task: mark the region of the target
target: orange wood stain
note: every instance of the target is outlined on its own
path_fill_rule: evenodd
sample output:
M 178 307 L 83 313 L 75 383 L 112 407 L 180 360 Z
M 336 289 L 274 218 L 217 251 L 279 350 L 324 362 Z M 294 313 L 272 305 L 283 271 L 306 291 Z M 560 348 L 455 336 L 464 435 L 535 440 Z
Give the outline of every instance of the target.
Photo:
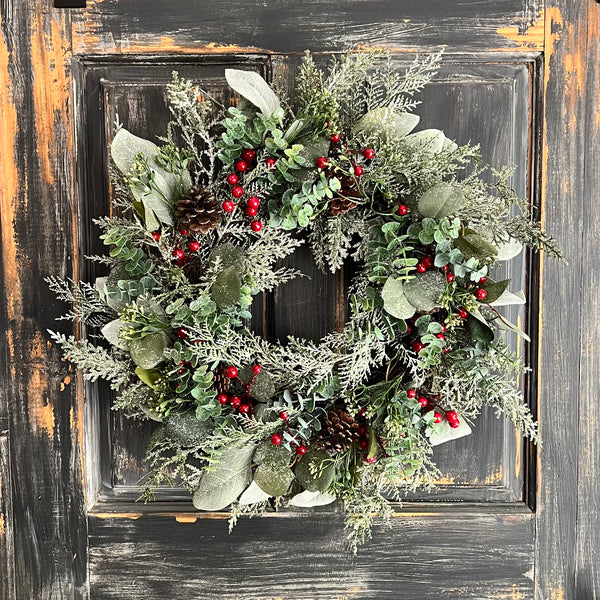
M 90 512 L 88 516 L 101 519 L 125 519 L 136 520 L 142 517 L 143 513 L 132 512 L 128 513 L 96 512 Z
M 529 51 L 534 50 L 542 50 L 544 46 L 544 37 L 545 31 L 544 27 L 545 21 L 545 11 L 542 10 L 538 19 L 527 28 L 524 33 L 520 33 L 519 26 L 517 25 L 498 28 L 497 33 L 504 38 L 514 43 L 517 48 L 497 48 L 496 51 L 512 51 L 515 49 L 524 49 Z
M 43 369 L 45 358 L 44 341 L 40 332 L 36 332 L 30 348 L 30 356 L 33 364 L 29 370 L 28 392 L 30 407 L 30 412 L 34 425 L 46 431 L 51 438 L 53 435 L 55 422 L 54 409 L 53 405 L 50 401 L 50 396 L 47 377 Z
M 4 513 L 1 513 L 0 511 L 0 536 L 4 537 L 6 532 L 5 519 Z
M 198 520 L 198 516 L 185 514 L 175 516 L 175 520 L 179 523 L 194 523 Z

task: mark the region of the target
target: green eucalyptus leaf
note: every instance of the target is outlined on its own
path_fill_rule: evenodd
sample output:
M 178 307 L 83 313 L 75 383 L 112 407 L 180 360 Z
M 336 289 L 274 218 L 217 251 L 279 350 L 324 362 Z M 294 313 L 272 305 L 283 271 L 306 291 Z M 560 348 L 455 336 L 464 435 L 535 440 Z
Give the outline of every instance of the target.
M 275 445 L 268 439 L 261 442 L 257 447 L 254 458 L 254 462 L 258 465 L 265 464 L 269 466 L 278 465 L 288 467 L 293 452 L 282 445 Z
M 384 309 L 393 316 L 399 319 L 407 319 L 413 316 L 416 311 L 414 305 L 411 304 L 404 293 L 404 284 L 393 277 L 389 277 L 384 284 L 381 295 L 384 305 Z
M 486 291 L 486 295 L 485 299 L 479 301 L 483 303 L 490 304 L 498 300 L 507 289 L 511 281 L 510 279 L 505 280 L 498 282 L 496 282 L 488 278 L 487 281 L 479 286 Z
M 437 129 L 427 129 L 408 135 L 406 138 L 406 143 L 415 150 L 423 151 L 432 154 L 437 154 L 443 151 L 446 138 L 443 132 Z
M 223 310 L 231 308 L 236 304 L 240 297 L 241 293 L 241 280 L 234 266 L 225 269 L 217 276 L 211 290 L 211 295 L 218 308 Z
M 250 397 L 251 397 L 259 402 L 267 402 L 275 393 L 275 385 L 272 378 L 267 371 L 263 369 L 254 379 L 250 392 Z M 252 369 L 252 365 L 248 365 L 240 370 L 239 374 L 240 378 L 245 384 L 249 384 L 252 380 L 254 376 Z
M 467 329 L 474 340 L 488 343 L 492 342 L 494 338 L 494 333 L 483 317 L 470 313 L 466 323 Z
M 393 108 L 387 107 L 382 107 L 371 110 L 363 116 L 354 128 L 354 133 L 361 133 L 367 136 L 376 136 L 382 140 L 388 140 L 397 139 L 405 136 L 411 132 L 419 123 L 420 117 L 410 113 L 398 113 Z
M 245 254 L 242 248 L 229 242 L 224 242 L 211 251 L 208 261 L 211 267 L 213 267 L 219 262 L 222 269 L 233 267 L 238 271 L 243 271 Z
M 270 118 L 276 110 L 280 108 L 280 103 L 275 93 L 263 78 L 257 73 L 253 71 L 249 71 L 233 69 L 225 69 L 225 77 L 230 87 L 257 107 L 266 119 Z
M 294 475 L 292 471 L 288 466 L 276 465 L 269 465 L 264 463 L 256 468 L 254 475 L 254 480 L 259 487 L 266 493 L 271 496 L 282 496 L 287 492 L 291 484 L 294 479 Z
M 335 471 L 333 461 L 330 461 L 328 453 L 318 450 L 310 449 L 297 463 L 294 470 L 297 479 L 304 489 L 311 491 L 325 492 L 330 486 L 333 481 Z M 321 463 L 329 459 L 329 463 L 326 467 L 320 468 Z M 316 475 L 311 471 L 316 467 Z
M 495 257 L 497 253 L 496 247 L 476 231 L 466 228 L 453 243 L 462 253 L 466 259 L 474 258 L 478 260 L 484 260 Z
M 169 437 L 178 444 L 184 447 L 195 446 L 199 446 L 209 438 L 213 427 L 205 422 L 199 421 L 193 412 L 187 412 L 185 413 L 172 413 L 166 417 L 164 423 Z
M 159 381 L 162 375 L 158 369 L 145 369 L 139 366 L 135 368 L 135 373 L 141 381 L 151 388 L 156 389 L 158 381 Z
M 198 510 L 215 511 L 221 510 L 233 502 L 245 489 L 251 478 L 251 461 L 255 446 L 249 445 L 239 448 L 231 448 L 223 452 L 220 456 L 218 462 L 203 474 L 198 487 L 193 494 L 193 504 Z
M 164 360 L 164 351 L 169 343 L 165 332 L 155 332 L 147 335 L 141 338 L 137 338 L 129 342 L 129 350 L 131 358 L 136 365 L 145 369 L 151 369 L 155 367 Z
M 404 284 L 404 291 L 406 298 L 414 308 L 423 312 L 430 312 L 439 306 L 439 301 L 446 288 L 446 281 L 443 275 L 436 271 L 427 271 L 427 272 L 419 274 Z
M 465 201 L 462 191 L 458 186 L 453 184 L 443 182 L 435 185 L 427 190 L 420 198 L 418 204 L 418 211 L 425 217 L 440 219 L 449 215 L 455 212 L 463 206 Z

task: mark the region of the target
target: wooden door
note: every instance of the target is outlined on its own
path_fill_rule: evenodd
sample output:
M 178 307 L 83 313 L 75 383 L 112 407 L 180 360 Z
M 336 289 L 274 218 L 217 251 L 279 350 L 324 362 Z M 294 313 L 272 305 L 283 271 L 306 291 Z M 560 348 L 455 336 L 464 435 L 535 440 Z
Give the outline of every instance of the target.
M 0 132 L 2 259 L 2 393 L 0 397 L 0 598 L 9 600 L 78 598 L 243 600 L 490 598 L 589 599 L 600 596 L 598 514 L 599 422 L 594 409 L 600 372 L 597 327 L 600 310 L 597 239 L 600 218 L 594 208 L 600 181 L 599 6 L 592 0 L 541 0 L 298 2 L 247 3 L 158 0 L 88 0 L 85 8 L 54 8 L 49 0 L 2 0 L 0 49 L 2 125 Z M 134 133 L 148 137 L 162 134 L 166 118 L 164 87 L 174 69 L 221 96 L 225 93 L 224 67 L 251 67 L 267 77 L 282 72 L 291 82 L 300 52 L 307 48 L 325 55 L 351 44 L 389 45 L 400 69 L 415 52 L 447 46 L 443 68 L 421 99 L 422 125 L 441 128 L 459 142 L 481 142 L 485 160 L 495 165 L 517 164 L 513 187 L 538 207 L 536 212 L 561 243 L 570 267 L 527 256 L 510 274 L 528 287 L 529 311 L 513 315 L 528 328 L 534 343 L 520 350 L 533 371 L 520 383 L 539 418 L 544 447 L 541 452 L 524 444 L 508 424 L 484 413 L 473 436 L 441 447 L 436 457 L 445 474 L 432 493 L 415 495 L 396 513 L 391 530 L 376 529 L 375 538 L 354 557 L 343 548 L 342 517 L 334 508 L 302 514 L 288 511 L 241 522 L 230 537 L 224 514 L 197 514 L 182 489 L 161 489 L 154 504 L 137 504 L 143 449 L 152 428 L 125 420 L 111 410 L 107 390 L 85 385 L 49 343 L 46 331 L 62 308 L 40 281 L 46 274 L 93 276 L 82 256 L 96 252 L 97 241 L 88 219 L 108 210 L 106 151 L 116 114 Z M 288 285 L 263 301 L 265 319 L 256 325 L 270 338 L 291 333 L 315 339 L 344 321 L 344 278 L 319 275 L 309 256 L 297 252 L 293 261 L 313 278 Z

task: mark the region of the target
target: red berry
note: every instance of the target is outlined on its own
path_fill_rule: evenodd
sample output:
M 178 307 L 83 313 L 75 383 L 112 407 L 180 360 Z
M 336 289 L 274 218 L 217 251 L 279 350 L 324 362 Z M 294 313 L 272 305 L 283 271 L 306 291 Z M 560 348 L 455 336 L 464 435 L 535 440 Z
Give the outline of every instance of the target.
M 476 298 L 479 300 L 483 300 L 485 299 L 487 295 L 487 291 L 486 290 L 482 288 L 478 288 L 475 293 Z
M 242 187 L 238 185 L 236 186 L 234 186 L 231 191 L 232 195 L 236 198 L 239 198 L 244 195 L 243 194 L 244 192 Z
M 460 426 L 460 422 L 457 420 L 458 421 L 453 421 L 449 422 L 449 426 L 452 428 L 458 428 Z
M 179 233 L 183 236 L 187 236 L 189 233 L 187 229 L 181 228 L 180 230 L 179 228 Z
M 443 350 L 443 354 L 449 354 L 447 353 L 451 352 L 451 348 L 449 347 L 445 347 Z
M 327 166 L 328 162 L 328 158 L 322 156 L 317 158 L 315 163 L 316 165 L 319 169 L 323 169 Z
M 188 245 L 187 245 L 190 252 L 197 252 L 200 248 L 200 244 L 199 242 L 194 240 L 194 241 L 189 242 Z
M 241 404 L 239 408 L 239 412 L 243 414 L 247 414 L 249 413 L 251 409 L 251 405 L 249 404 Z
M 281 435 L 279 434 L 273 434 L 270 439 L 273 445 L 279 445 L 282 443 L 283 439 Z
M 375 155 L 375 151 L 371 148 L 367 148 L 363 150 L 363 155 L 365 158 L 365 159 L 369 160 L 373 159 Z
M 182 260 L 185 256 L 185 255 L 184 251 L 180 248 L 176 248 L 172 253 L 172 256 L 178 260 Z
M 254 217 L 256 216 L 258 211 L 256 207 L 247 206 L 245 211 L 247 216 L 250 217 Z
M 363 175 L 364 171 L 363 167 L 359 165 L 356 165 L 354 168 L 354 172 L 355 176 L 359 177 Z
M 435 333 L 435 337 L 441 340 L 445 340 L 445 336 L 444 333 L 437 333 L 436 335 Z
M 407 214 L 409 210 L 407 206 L 403 204 L 400 204 L 397 210 L 397 213 L 402 216 L 406 215 Z
M 481 277 L 478 283 L 481 284 L 485 283 L 487 280 L 487 276 L 482 276 L 484 277 Z
M 235 204 L 231 201 L 227 200 L 222 203 L 222 207 L 225 212 L 232 212 L 235 208 Z
M 279 417 L 283 420 L 288 420 L 289 418 L 289 413 L 286 411 L 284 410 L 279 412 Z
M 455 277 L 453 273 L 448 272 L 447 274 L 446 272 L 446 278 L 448 283 L 451 283 L 454 279 Z
M 433 258 L 431 256 L 427 255 L 421 259 L 421 262 L 428 268 L 432 268 L 434 264 Z
M 446 325 L 442 324 L 442 332 L 446 332 L 446 329 L 447 331 Z
M 242 158 L 248 163 L 252 163 L 256 155 L 256 152 L 252 149 L 247 149 L 242 152 Z
M 217 396 L 217 400 L 219 401 L 219 403 L 223 405 L 228 403 L 229 399 L 227 395 L 227 394 L 222 393 L 224 394 L 220 394 Z
M 241 398 L 238 396 L 232 396 L 229 401 L 231 406 L 235 409 L 237 409 L 241 404 Z
M 417 269 L 418 273 L 424 273 L 428 270 L 427 266 L 422 263 L 418 263 L 417 265 Z
M 186 369 L 185 368 L 181 368 L 177 370 L 179 375 L 183 375 L 186 371 Z
M 442 414 L 436 411 L 435 413 L 434 411 L 434 423 L 437 423 L 435 424 L 442 422 L 443 418 Z
M 418 353 L 419 352 L 424 349 L 424 344 L 420 341 L 415 341 L 412 345 L 413 350 Z
M 158 242 L 160 239 L 161 235 L 159 231 L 153 231 L 151 234 L 154 240 Z
M 230 366 L 226 368 L 225 373 L 228 378 L 232 379 L 237 377 L 238 375 L 238 369 L 234 366 Z
M 420 396 L 417 401 L 422 406 L 420 407 L 424 408 L 428 405 L 429 401 L 428 400 L 425 396 Z
M 365 415 L 367 411 L 367 407 L 363 407 L 358 411 L 358 415 L 360 416 L 364 416 Z
M 449 269 L 449 266 L 448 265 L 444 265 L 443 268 L 444 273 L 447 273 Z
M 260 232 L 262 228 L 262 222 L 259 220 L 255 220 L 251 222 L 251 227 L 254 232 Z
M 255 196 L 251 197 L 247 200 L 247 205 L 248 207 L 257 208 L 260 206 L 260 201 L 258 197 Z
M 468 316 L 468 312 L 463 308 L 461 307 L 457 309 L 457 312 L 458 316 L 462 319 L 466 319 Z
M 333 143 L 337 143 L 340 141 L 341 137 L 342 136 L 338 133 L 331 135 L 330 141 Z
M 258 375 L 261 371 L 262 369 L 260 365 L 256 364 L 257 365 L 254 365 L 252 369 L 254 374 Z
M 267 158 L 265 161 L 265 163 L 268 168 L 272 168 L 275 167 L 276 163 L 276 159 L 272 158 Z
M 406 393 L 409 398 L 415 398 L 417 393 L 416 389 L 412 388 L 408 390 L 407 389 Z
M 176 331 L 176 335 L 181 339 L 186 339 L 188 335 L 188 333 L 187 329 L 183 327 L 179 327 Z
M 360 449 L 365 450 L 367 449 L 369 444 L 367 439 L 362 439 L 359 441 L 359 445 Z
M 307 450 L 307 447 L 303 444 L 296 447 L 296 454 L 301 455 L 302 455 L 306 454 Z
M 234 166 L 236 171 L 240 172 L 244 172 L 246 171 L 248 167 L 247 163 L 243 160 L 240 159 L 235 162 Z
M 238 177 L 236 174 L 232 173 L 227 176 L 227 183 L 231 185 L 235 185 L 238 181 Z
M 456 421 L 458 420 L 458 416 L 456 412 L 452 410 L 446 412 L 446 417 L 448 421 Z
M 407 329 L 405 333 L 408 334 L 412 333 L 413 331 L 413 326 L 411 324 L 407 324 Z
M 366 454 L 364 458 L 365 462 L 366 462 L 370 464 L 376 461 L 376 456 L 371 457 L 369 458 Z
M 366 427 L 362 426 L 361 425 L 358 429 L 358 433 L 360 436 L 364 436 L 365 435 L 367 431 Z

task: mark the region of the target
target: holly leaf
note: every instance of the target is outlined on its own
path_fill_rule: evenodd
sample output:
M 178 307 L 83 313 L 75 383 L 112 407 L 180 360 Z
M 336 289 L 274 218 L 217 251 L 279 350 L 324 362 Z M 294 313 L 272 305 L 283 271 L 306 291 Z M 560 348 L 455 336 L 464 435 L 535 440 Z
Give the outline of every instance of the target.
M 216 278 L 211 289 L 211 295 L 218 308 L 224 310 L 231 308 L 236 304 L 240 297 L 241 293 L 241 280 L 234 266 L 224 269 Z
M 229 86 L 259 109 L 265 118 L 270 118 L 276 110 L 281 106 L 278 98 L 272 89 L 263 78 L 257 73 L 253 71 L 249 71 L 233 69 L 225 69 L 225 77 Z
M 242 492 L 246 488 L 251 477 L 251 461 L 255 446 L 249 445 L 247 446 L 231 448 L 222 453 L 217 463 L 203 473 L 199 486 L 194 492 L 192 500 L 194 505 L 198 510 L 213 511 L 221 510 L 233 502 Z
M 435 185 L 427 190 L 420 198 L 418 204 L 418 211 L 425 217 L 440 219 L 454 213 L 464 205 L 465 200 L 462 191 L 458 186 L 448 183 L 443 182 Z
M 298 462 L 295 467 L 295 474 L 297 479 L 305 490 L 324 492 L 328 489 L 333 481 L 335 471 L 333 462 L 331 460 L 328 465 L 323 468 L 319 467 L 323 461 L 329 460 L 329 455 L 322 451 L 313 449 L 308 451 Z
M 412 317 L 416 311 L 414 306 L 408 300 L 404 292 L 404 284 L 393 277 L 389 277 L 384 284 L 381 294 L 383 301 L 385 310 L 393 316 L 399 319 L 407 319 Z

